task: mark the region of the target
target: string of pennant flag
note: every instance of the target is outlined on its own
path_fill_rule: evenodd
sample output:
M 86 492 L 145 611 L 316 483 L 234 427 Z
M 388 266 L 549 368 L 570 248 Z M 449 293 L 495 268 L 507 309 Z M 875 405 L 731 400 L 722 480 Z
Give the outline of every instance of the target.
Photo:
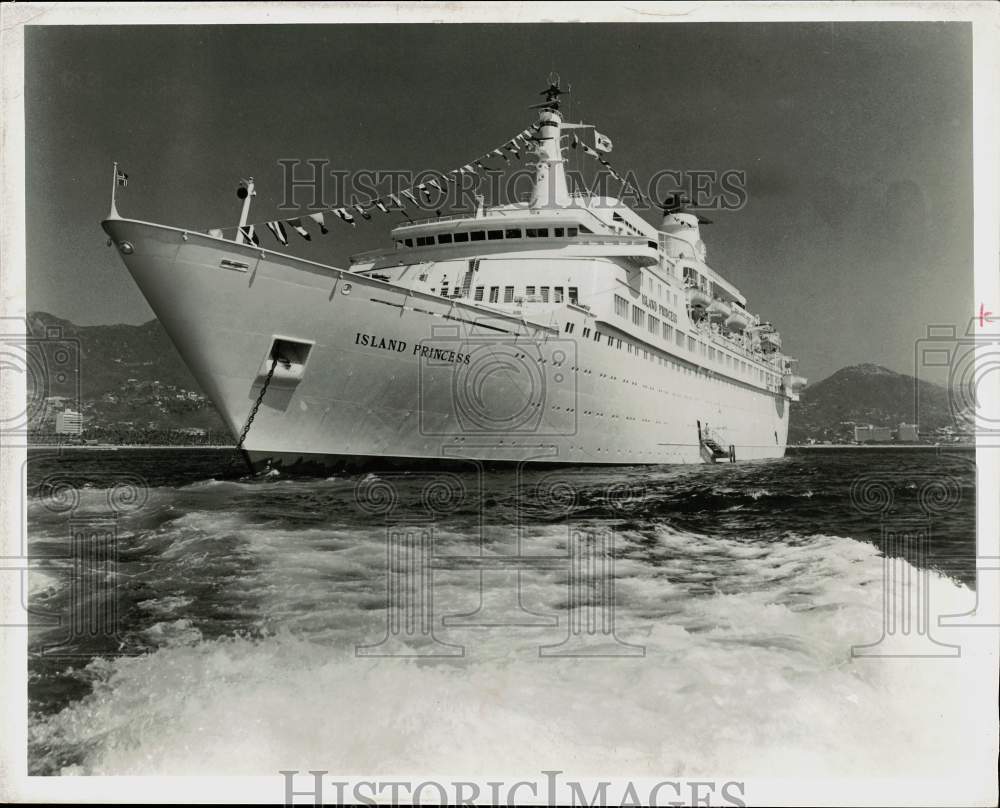
M 510 156 L 520 161 L 522 151 L 527 153 L 534 149 L 534 143 L 542 139 L 537 134 L 542 126 L 536 123 L 478 158 L 458 168 L 442 173 L 439 178 L 433 178 L 395 193 L 389 193 L 362 203 L 354 203 L 287 219 L 277 219 L 239 227 L 213 228 L 208 233 L 221 236 L 227 231 L 240 231 L 247 242 L 260 246 L 259 230 L 264 226 L 280 245 L 287 246 L 289 242 L 288 229 L 293 230 L 306 241 L 312 241 L 312 235 L 305 225 L 304 220 L 311 220 L 323 236 L 328 234 L 327 215 L 331 215 L 353 227 L 357 226 L 359 217 L 364 220 L 372 220 L 371 211 L 376 209 L 385 214 L 397 211 L 411 221 L 406 204 L 419 205 L 417 193 L 429 200 L 434 192 L 446 193 L 444 182 L 457 183 L 460 176 L 467 173 L 473 174 L 490 169 L 485 162 L 499 157 L 510 165 Z M 597 160 L 619 181 L 628 184 L 641 199 L 646 200 L 634 185 L 623 178 L 601 154 L 611 151 L 611 140 L 595 130 L 595 149 L 585 143 L 574 133 L 571 145 L 574 149 L 581 147 L 583 152 Z
M 595 159 L 608 170 L 611 176 L 631 189 L 645 205 L 647 199 L 629 177 L 622 177 L 600 152 L 611 152 L 611 141 L 605 136 L 595 131 L 595 141 L 597 148 L 593 148 L 581 141 L 575 133 L 571 144 L 572 149 L 580 148 L 586 154 Z

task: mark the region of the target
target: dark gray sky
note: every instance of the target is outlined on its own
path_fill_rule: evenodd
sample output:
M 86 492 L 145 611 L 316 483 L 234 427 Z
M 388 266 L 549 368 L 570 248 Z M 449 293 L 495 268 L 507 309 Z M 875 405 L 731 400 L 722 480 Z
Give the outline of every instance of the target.
M 152 314 L 98 225 L 107 213 L 112 160 L 119 159 L 131 179 L 118 204 L 122 215 L 200 230 L 234 224 L 239 214 L 234 188 L 239 177 L 254 174 L 260 186 L 252 221 L 277 216 L 283 178 L 278 159 L 328 159 L 334 169 L 452 169 L 496 146 L 535 120 L 529 109 L 552 69 L 574 88 L 568 116 L 593 122 L 615 142 L 611 163 L 644 179 L 663 169 L 745 170 L 748 200 L 743 210 L 708 213 L 716 222 L 704 230 L 711 264 L 747 294 L 752 309 L 776 323 L 804 373 L 816 381 L 844 365 L 869 361 L 912 373 L 914 344 L 930 323 L 966 323 L 972 311 L 971 27 L 963 23 L 740 24 L 28 27 L 26 37 L 28 306 L 85 324 L 146 321 Z M 390 218 L 382 216 L 355 229 L 340 225 L 310 244 L 292 241 L 292 251 L 311 259 L 343 266 L 349 253 L 387 245 Z

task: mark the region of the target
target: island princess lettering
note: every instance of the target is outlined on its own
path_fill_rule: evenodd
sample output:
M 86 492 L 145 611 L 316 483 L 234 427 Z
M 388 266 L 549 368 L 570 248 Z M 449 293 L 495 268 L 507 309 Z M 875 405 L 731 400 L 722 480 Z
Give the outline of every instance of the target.
M 123 218 L 114 204 L 102 226 L 189 368 L 236 436 L 247 430 L 242 447 L 251 466 L 324 474 L 329 469 L 496 463 L 625 464 L 691 463 L 780 457 L 784 455 L 790 406 L 802 385 L 774 327 L 752 312 L 740 290 L 709 265 L 700 226 L 708 224 L 675 193 L 661 202 L 662 216 L 654 227 L 615 196 L 568 192 L 562 145 L 584 143 L 593 126 L 563 122 L 557 78 L 542 94 L 535 121 L 492 154 L 516 153 L 535 163 L 531 199 L 448 216 L 402 221 L 391 231 L 391 246 L 351 257 L 349 268 L 322 265 L 289 255 L 286 226 L 306 238 L 310 221 L 328 233 L 323 214 L 247 225 L 253 186 L 243 187 L 240 226 L 203 233 Z M 354 208 L 371 220 L 394 214 L 383 198 Z M 434 187 L 447 187 L 448 176 L 481 170 L 484 158 L 441 175 Z M 420 197 L 420 186 L 393 198 L 393 209 Z M 326 212 L 347 225 L 359 224 L 345 207 Z M 276 240 L 277 252 L 258 243 L 268 229 Z
M 471 357 L 467 354 L 426 345 L 415 344 L 412 351 L 412 355 L 443 361 L 470 364 Z M 399 340 L 391 338 L 387 339 L 373 334 L 355 333 L 355 344 L 357 345 L 402 353 L 406 352 L 408 343 L 404 340 Z

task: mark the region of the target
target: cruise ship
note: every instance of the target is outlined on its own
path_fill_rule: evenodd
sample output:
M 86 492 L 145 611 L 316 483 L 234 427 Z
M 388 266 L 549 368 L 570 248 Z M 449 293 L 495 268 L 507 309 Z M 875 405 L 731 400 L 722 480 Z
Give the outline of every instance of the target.
M 557 81 L 546 90 L 529 130 L 534 183 L 529 199 L 398 224 L 385 248 L 353 256 L 347 268 L 324 265 L 260 246 L 249 227 L 234 228 L 236 238 L 120 217 L 114 201 L 103 228 L 194 377 L 219 410 L 251 468 L 311 473 L 348 469 L 499 463 L 632 465 L 745 461 L 784 456 L 790 405 L 805 382 L 784 353 L 779 332 L 753 312 L 740 289 L 708 265 L 701 227 L 706 221 L 674 194 L 665 201 L 658 226 L 652 226 L 620 199 L 602 194 L 569 192 L 566 174 L 566 142 L 581 125 L 564 122 Z M 243 226 L 252 195 L 244 191 Z

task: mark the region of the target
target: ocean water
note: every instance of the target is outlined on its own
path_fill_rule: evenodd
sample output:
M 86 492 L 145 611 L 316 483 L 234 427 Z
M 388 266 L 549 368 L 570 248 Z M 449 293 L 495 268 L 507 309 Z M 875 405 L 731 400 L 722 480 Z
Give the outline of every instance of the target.
M 280 769 L 382 774 L 445 772 L 479 776 L 547 770 L 625 776 L 796 776 L 982 777 L 991 750 L 969 741 L 977 723 L 966 698 L 989 671 L 960 631 L 936 626 L 936 615 L 965 613 L 975 605 L 975 454 L 961 451 L 811 451 L 768 462 L 709 466 L 391 474 L 264 482 L 223 479 L 227 454 L 213 451 L 37 451 L 28 458 L 28 520 L 31 554 L 48 559 L 31 574 L 29 759 L 33 774 L 275 774 Z M 882 638 L 886 571 L 927 597 L 935 626 L 903 655 Z M 916 658 L 912 648 L 941 650 L 949 643 L 962 645 L 960 657 Z M 864 645 L 895 655 L 858 657 L 851 648 Z M 917 526 L 924 544 L 893 539 Z

